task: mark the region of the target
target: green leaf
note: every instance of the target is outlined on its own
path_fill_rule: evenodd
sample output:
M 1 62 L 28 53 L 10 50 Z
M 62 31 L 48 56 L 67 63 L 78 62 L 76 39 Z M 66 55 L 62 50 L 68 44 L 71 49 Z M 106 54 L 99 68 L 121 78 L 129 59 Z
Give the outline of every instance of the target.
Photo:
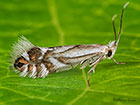
M 20 34 L 22 34 L 30 40 L 34 44 L 40 46 L 55 46 L 64 45 L 87 44 L 107 44 L 110 40 L 114 40 L 114 37 L 112 27 L 112 23 L 111 19 L 113 15 L 117 13 L 118 16 L 115 22 L 118 31 L 119 28 L 120 16 L 123 5 L 128 1 L 124 0 L 80 0 L 1 0 L 0 3 L 0 104 L 5 105 L 23 105 L 32 104 L 36 105 L 40 104 L 48 105 L 52 104 L 57 105 L 61 105 L 65 104 L 70 105 L 86 105 L 90 104 L 99 105 L 130 105 L 134 104 L 136 105 L 140 105 L 140 49 L 139 45 L 140 37 L 140 0 L 130 0 L 130 4 L 125 10 L 123 21 L 123 30 L 118 48 L 114 58 L 118 61 L 122 62 L 126 62 L 126 64 L 122 65 L 115 64 L 112 60 L 105 60 L 98 64 L 96 68 L 96 73 L 92 75 L 90 79 L 91 87 L 89 88 L 86 82 L 88 74 L 89 66 L 85 69 L 81 70 L 77 67 L 71 70 L 57 73 L 53 73 L 49 75 L 43 79 L 36 79 L 24 78 L 11 71 L 10 71 L 8 62 L 9 50 L 11 46 L 17 39 Z

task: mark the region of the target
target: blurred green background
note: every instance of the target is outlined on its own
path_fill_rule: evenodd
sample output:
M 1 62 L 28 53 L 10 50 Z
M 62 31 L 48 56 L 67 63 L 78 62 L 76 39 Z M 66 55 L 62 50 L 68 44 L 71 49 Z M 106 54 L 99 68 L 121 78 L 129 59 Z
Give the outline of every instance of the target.
M 116 53 L 114 57 L 117 60 L 121 62 L 126 62 L 126 65 L 119 65 L 115 64 L 112 60 L 105 60 L 100 63 L 96 68 L 96 73 L 92 75 L 90 80 L 91 84 L 90 88 L 87 86 L 86 81 L 88 74 L 89 67 L 81 71 L 78 67 L 68 71 L 50 74 L 47 78 L 43 79 L 32 79 L 19 77 L 16 73 L 10 71 L 9 66 L 8 60 L 9 52 L 13 43 L 17 41 L 19 35 L 23 35 L 29 39 L 33 44 L 46 47 L 49 46 L 70 45 L 81 44 L 107 44 L 110 40 L 114 40 L 111 17 L 115 14 L 119 14 L 115 22 L 118 32 L 121 11 L 123 6 L 128 0 L 0 0 L 0 105 L 25 105 L 30 104 L 39 105 L 60 105 L 66 104 L 69 105 L 114 105 L 140 105 L 140 41 L 140 0 L 130 0 L 130 3 L 126 9 L 123 20 L 123 30 L 119 45 Z

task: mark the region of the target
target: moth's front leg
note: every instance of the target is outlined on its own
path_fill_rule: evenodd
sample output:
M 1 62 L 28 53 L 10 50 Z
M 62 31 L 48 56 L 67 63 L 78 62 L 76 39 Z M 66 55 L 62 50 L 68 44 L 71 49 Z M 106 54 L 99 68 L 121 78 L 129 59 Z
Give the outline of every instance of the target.
M 119 62 L 117 61 L 113 58 L 111 58 L 115 63 L 120 64 L 126 64 L 123 62 Z
M 89 73 L 87 81 L 89 87 L 90 87 L 90 83 L 89 82 L 90 76 L 92 72 L 95 73 L 95 68 L 97 64 L 101 61 L 102 61 L 103 56 L 102 56 L 98 58 L 96 62 L 93 66 L 89 71 L 88 73 Z

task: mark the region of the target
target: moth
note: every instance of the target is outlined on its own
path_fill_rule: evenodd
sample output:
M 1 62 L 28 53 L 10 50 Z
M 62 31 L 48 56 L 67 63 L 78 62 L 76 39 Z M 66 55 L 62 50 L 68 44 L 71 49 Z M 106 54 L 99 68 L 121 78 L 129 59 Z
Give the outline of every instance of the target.
M 91 68 L 89 71 L 87 82 L 90 87 L 89 79 L 92 72 L 94 73 L 95 71 L 95 67 L 96 67 L 98 63 L 107 58 L 108 59 L 112 59 L 118 64 L 123 64 L 116 61 L 113 57 L 116 51 L 120 38 L 122 26 L 122 21 L 124 10 L 129 3 L 128 1 L 124 6 L 122 10 L 120 22 L 120 27 L 119 31 L 118 38 L 116 38 L 116 31 L 114 22 L 117 15 L 115 15 L 112 17 L 112 21 L 115 39 L 115 40 L 106 45 L 100 44 L 80 45 L 61 46 L 53 47 L 42 47 L 36 46 L 34 45 L 23 36 L 20 37 L 17 43 L 14 44 L 12 48 L 11 58 L 10 61 L 12 66 L 15 70 L 17 72 L 22 76 L 24 77 L 26 76 L 32 78 L 44 78 L 49 74 L 53 72 L 57 72 L 71 69 L 77 66 L 78 65 L 80 65 L 82 69 L 89 65 Z

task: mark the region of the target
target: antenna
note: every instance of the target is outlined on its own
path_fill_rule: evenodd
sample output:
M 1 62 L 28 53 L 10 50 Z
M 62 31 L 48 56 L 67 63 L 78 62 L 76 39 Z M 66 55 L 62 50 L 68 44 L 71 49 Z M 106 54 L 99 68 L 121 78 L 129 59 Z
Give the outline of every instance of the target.
M 120 29 L 118 37 L 117 44 L 119 43 L 121 31 L 122 29 L 122 21 L 124 10 L 127 6 L 129 3 L 128 1 L 124 6 L 122 10 L 120 23 Z
M 115 14 L 112 18 L 113 31 L 114 31 L 115 42 L 116 44 L 116 32 L 115 23 L 114 22 L 117 16 L 117 14 Z

